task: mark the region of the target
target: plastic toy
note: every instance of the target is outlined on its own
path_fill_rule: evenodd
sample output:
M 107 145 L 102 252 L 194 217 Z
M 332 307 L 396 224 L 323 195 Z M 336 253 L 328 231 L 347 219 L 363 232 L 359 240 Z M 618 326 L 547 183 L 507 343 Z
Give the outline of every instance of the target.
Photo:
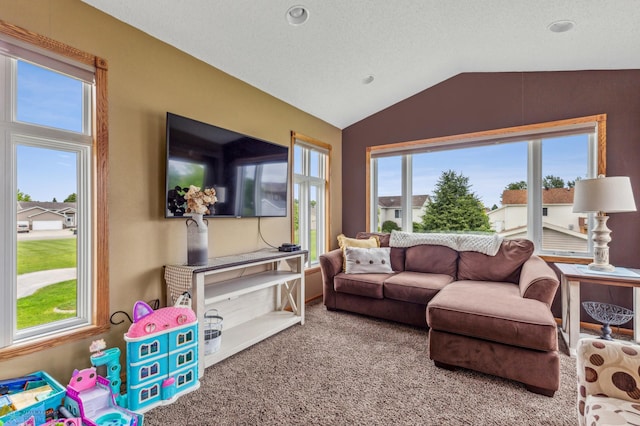
M 40 426 L 83 426 L 80 418 L 66 418 L 68 419 L 64 419 L 52 420 Z
M 5 394 L 10 392 L 19 390 L 23 390 L 28 383 L 34 381 L 38 382 L 42 381 L 42 377 L 32 375 L 15 378 L 0 380 L 0 394 Z
M 18 426 L 41 425 L 50 420 L 56 418 L 56 413 L 63 402 L 65 394 L 65 387 L 56 381 L 44 371 L 38 371 L 25 376 L 0 380 L 0 425 L 9 426 Z
M 156 406 L 172 403 L 181 395 L 199 388 L 198 371 L 198 325 L 196 315 L 181 296 L 175 306 L 153 310 L 146 302 L 138 301 L 134 306 L 134 320 L 124 337 L 127 344 L 127 394 L 120 394 L 121 380 L 120 350 L 116 348 L 107 349 L 104 340 L 93 341 L 90 347 L 92 367 L 74 372 L 67 388 L 67 395 L 64 406 L 60 410 L 67 418 L 79 417 L 85 426 L 143 426 L 143 412 Z M 106 367 L 105 377 L 98 375 L 97 368 Z M 74 423 L 58 423 L 64 426 Z
M 141 426 L 142 422 L 138 414 L 117 405 L 115 399 L 116 395 L 112 392 L 109 380 L 98 375 L 94 366 L 80 371 L 75 371 L 67 387 L 67 397 L 65 401 L 65 407 L 72 415 L 79 416 L 86 426 Z
M 120 395 L 121 384 L 120 371 L 121 373 L 120 352 L 119 348 L 111 348 L 104 351 L 102 350 L 106 348 L 106 344 L 103 339 L 92 342 L 90 347 L 90 351 L 93 352 L 90 359 L 93 366 L 98 367 L 105 366 L 106 370 L 106 377 L 109 381 L 110 385 L 109 385 L 118 405 L 126 408 L 126 400 L 124 395 Z
M 198 331 L 197 317 L 191 308 L 183 304 L 185 296 L 181 296 L 173 307 L 162 308 L 154 311 L 149 305 L 141 301 L 136 302 L 133 312 L 134 320 L 125 336 L 127 344 L 127 408 L 144 412 L 153 407 L 170 403 L 183 394 L 198 389 L 200 385 L 198 378 Z
M 10 412 L 14 411 L 15 409 L 12 402 L 8 396 L 4 395 L 0 395 L 0 416 L 1 416 Z

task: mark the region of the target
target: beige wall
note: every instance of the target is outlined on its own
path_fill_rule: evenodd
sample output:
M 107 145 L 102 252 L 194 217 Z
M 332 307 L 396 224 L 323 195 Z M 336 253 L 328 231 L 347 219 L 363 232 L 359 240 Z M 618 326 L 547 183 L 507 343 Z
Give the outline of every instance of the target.
M 77 0 L 0 0 L 0 19 L 101 57 L 108 61 L 109 138 L 109 218 L 110 312 L 122 310 L 130 313 L 135 300 L 163 299 L 162 265 L 186 262 L 186 238 L 184 220 L 164 220 L 165 113 L 169 111 L 288 146 L 292 130 L 332 145 L 331 220 L 332 241 L 342 228 L 341 199 L 341 131 L 336 128 L 215 69 Z M 73 369 L 89 367 L 89 345 L 93 338 L 1 362 L 1 376 L 13 376 L 44 369 L 65 384 Z M 216 219 L 209 222 L 209 255 L 219 256 L 250 251 L 266 247 L 258 237 L 258 219 Z M 264 238 L 274 246 L 290 240 L 290 217 L 262 219 L 261 228 Z M 104 338 L 109 346 L 123 346 L 122 334 L 128 329 L 128 322 L 114 327 Z M 308 276 L 307 297 L 321 294 L 320 272 Z

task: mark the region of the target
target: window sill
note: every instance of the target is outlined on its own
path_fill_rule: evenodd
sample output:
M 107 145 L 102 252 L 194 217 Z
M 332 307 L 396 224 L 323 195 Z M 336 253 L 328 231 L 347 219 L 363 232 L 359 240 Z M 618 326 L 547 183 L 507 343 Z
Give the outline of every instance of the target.
M 72 330 L 66 333 L 60 333 L 40 339 L 30 340 L 26 342 L 16 344 L 0 349 L 0 361 L 5 361 L 20 356 L 52 348 L 68 343 L 104 333 L 109 330 L 109 324 L 101 326 L 88 326 Z
M 320 267 L 319 265 L 315 265 L 311 267 L 305 269 L 305 276 L 311 275 L 316 273 L 320 272 Z

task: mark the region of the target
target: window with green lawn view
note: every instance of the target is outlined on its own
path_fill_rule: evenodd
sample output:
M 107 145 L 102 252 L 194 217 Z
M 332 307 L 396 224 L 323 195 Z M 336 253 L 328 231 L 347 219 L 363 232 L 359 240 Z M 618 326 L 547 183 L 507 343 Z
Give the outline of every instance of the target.
M 1 257 L 8 260 L 0 275 L 4 296 L 0 301 L 0 309 L 3 326 L 0 330 L 0 348 L 43 336 L 48 336 L 91 324 L 93 312 L 92 244 L 93 150 L 93 117 L 94 73 L 91 67 L 50 57 L 0 38 L 0 47 L 6 47 L 0 57 L 0 82 L 3 99 L 0 109 L 0 158 L 3 181 L 9 183 L 0 190 L 2 234 Z
M 478 134 L 373 147 L 370 154 L 371 187 L 370 216 L 371 231 L 445 232 L 466 232 L 497 233 L 505 238 L 527 238 L 533 241 L 539 254 L 557 256 L 590 257 L 593 249 L 588 230 L 593 219 L 589 215 L 572 212 L 573 190 L 576 180 L 596 177 L 599 152 L 603 152 L 604 137 L 598 138 L 599 121 L 597 117 L 548 123 L 529 128 L 516 128 Z
M 326 251 L 328 227 L 327 206 L 327 193 L 329 173 L 330 146 L 318 142 L 298 134 L 293 134 L 293 171 L 294 175 L 293 184 L 293 211 L 294 243 L 300 244 L 302 248 L 309 251 L 307 266 L 314 266 L 318 265 L 320 255 Z

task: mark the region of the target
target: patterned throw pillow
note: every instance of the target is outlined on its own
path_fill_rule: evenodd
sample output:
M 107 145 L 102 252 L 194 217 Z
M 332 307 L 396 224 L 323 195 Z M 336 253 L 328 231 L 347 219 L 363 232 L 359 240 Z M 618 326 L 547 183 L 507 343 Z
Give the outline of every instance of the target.
M 577 354 L 578 408 L 580 425 L 600 424 L 604 425 L 633 424 L 640 424 L 640 346 L 629 342 L 617 341 L 609 341 L 593 338 L 583 338 L 578 341 Z
M 357 248 L 347 247 L 345 251 L 346 267 L 345 274 L 379 273 L 392 273 L 390 258 L 390 248 Z
M 340 234 L 337 238 L 339 246 L 342 250 L 343 254 L 343 272 L 346 271 L 346 258 L 345 251 L 347 247 L 368 248 L 377 248 L 380 246 L 378 238 L 373 236 L 367 239 L 348 238 L 344 234 Z
M 585 425 L 636 425 L 640 424 L 640 408 L 637 403 L 625 400 L 603 396 L 595 395 L 588 395 L 586 399 L 585 414 Z

